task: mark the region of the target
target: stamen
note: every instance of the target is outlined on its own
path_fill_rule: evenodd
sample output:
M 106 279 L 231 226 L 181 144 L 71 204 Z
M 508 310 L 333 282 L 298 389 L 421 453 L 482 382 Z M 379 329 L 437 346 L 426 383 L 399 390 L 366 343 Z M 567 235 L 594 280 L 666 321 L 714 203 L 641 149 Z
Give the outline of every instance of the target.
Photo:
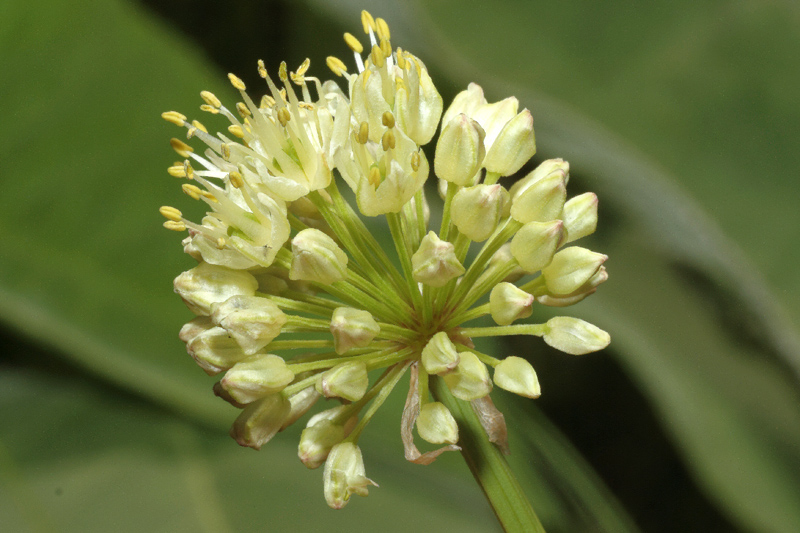
M 381 40 L 390 40 L 390 33 L 389 26 L 383 18 L 376 18 L 375 21 L 376 31 L 378 35 Z
M 236 103 L 236 108 L 238 112 L 242 118 L 245 118 L 252 115 L 250 111 L 247 106 L 243 103 L 241 102 Z
M 167 168 L 168 172 L 171 176 L 178 178 L 182 178 L 186 177 L 186 172 L 185 174 L 184 168 L 182 164 L 178 165 L 174 165 Z
M 197 120 L 193 120 L 192 122 L 192 126 L 197 129 L 203 131 L 204 133 L 208 133 L 207 129 L 202 123 Z
M 163 223 L 163 227 L 170 230 L 175 231 L 185 231 L 186 227 L 184 223 L 179 221 L 168 220 Z
M 246 90 L 246 87 L 243 81 L 232 73 L 229 73 L 228 76 L 230 81 L 234 88 L 238 89 L 238 90 L 242 91 Z
M 389 41 L 385 39 L 381 39 L 380 42 L 380 48 L 384 56 L 384 57 L 388 58 L 391 57 L 392 53 L 391 45 Z
M 391 130 L 387 130 L 382 137 L 382 147 L 384 151 L 387 151 L 395 148 L 396 142 L 395 136 Z
M 283 83 L 287 82 L 288 78 L 287 73 L 287 69 L 286 62 L 282 61 L 279 67 L 279 78 Z
M 286 107 L 281 107 L 277 113 L 277 117 L 281 125 L 285 127 L 288 122 L 289 122 L 291 118 L 291 114 Z
M 404 53 L 401 47 L 398 47 L 396 51 L 396 60 L 398 67 L 399 67 L 404 70 L 406 66 L 407 62 L 404 56 L 403 55 Z
M 169 220 L 178 222 L 182 220 L 182 215 L 181 211 L 173 207 L 169 206 L 163 206 L 159 208 L 159 212 L 166 218 Z
M 337 76 L 341 76 L 345 73 L 347 73 L 347 69 L 345 64 L 339 59 L 333 56 L 328 56 L 326 60 L 326 64 L 331 71 Z
M 369 126 L 367 122 L 361 122 L 359 126 L 358 132 L 356 136 L 357 141 L 361 144 L 366 144 L 369 139 Z
M 231 155 L 230 146 L 226 143 L 222 143 L 220 146 L 220 151 L 222 156 L 225 161 L 229 161 L 231 157 Z
M 200 93 L 203 100 L 209 105 L 213 107 L 218 108 L 222 106 L 221 102 L 214 94 L 209 91 L 203 91 Z
M 414 152 L 413 154 L 412 152 L 411 158 L 410 165 L 411 163 L 412 170 L 416 172 L 419 168 L 421 162 L 420 160 L 420 156 L 418 152 Z
M 200 110 L 214 114 L 218 114 L 220 112 L 219 109 L 212 106 L 208 104 L 204 104 L 200 106 Z
M 297 76 L 303 77 L 308 70 L 310 66 L 310 60 L 311 59 L 307 58 L 301 64 L 298 68 L 296 72 Z
M 363 46 L 357 38 L 350 33 L 346 32 L 344 35 L 345 42 L 350 49 L 356 53 L 361 54 L 363 51 Z
M 235 136 L 239 138 L 244 138 L 244 133 L 242 127 L 241 127 L 237 125 L 232 125 L 227 128 L 230 133 Z
M 163 112 L 161 116 L 163 119 L 176 125 L 180 126 L 184 126 L 187 117 L 179 112 L 173 111 Z
M 394 127 L 395 125 L 395 119 L 393 115 L 390 111 L 387 111 L 383 113 L 382 118 L 382 124 L 386 127 L 390 129 Z
M 171 146 L 181 157 L 188 158 L 194 150 L 191 146 L 176 138 L 172 138 L 170 141 Z
M 200 188 L 193 184 L 188 183 L 184 183 L 182 186 L 182 191 L 195 200 L 199 200 L 203 192 Z
M 365 10 L 362 10 L 361 15 L 361 19 L 363 28 L 365 33 L 370 33 L 370 31 L 374 31 L 376 28 L 375 20 L 369 12 Z
M 231 184 L 234 188 L 240 189 L 244 184 L 242 175 L 236 171 L 231 171 L 228 176 Z
M 186 174 L 187 179 L 194 179 L 194 171 L 188 159 L 186 160 L 185 160 L 183 165 L 184 171 L 185 176 Z
M 267 72 L 263 60 L 259 59 L 258 62 L 258 71 L 260 76 L 265 79 L 267 78 Z
M 373 45 L 372 50 L 370 54 L 370 59 L 375 66 L 379 68 L 383 67 L 385 60 L 383 53 L 380 47 L 376 45 Z
M 373 186 L 377 188 L 381 182 L 381 177 L 379 169 L 377 167 L 373 166 L 370 170 L 368 178 L 368 182 Z

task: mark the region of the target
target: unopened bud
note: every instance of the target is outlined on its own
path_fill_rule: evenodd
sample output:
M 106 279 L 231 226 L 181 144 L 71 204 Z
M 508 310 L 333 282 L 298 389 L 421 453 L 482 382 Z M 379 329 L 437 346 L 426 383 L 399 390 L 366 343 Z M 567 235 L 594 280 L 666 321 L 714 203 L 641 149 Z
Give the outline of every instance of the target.
M 416 426 L 419 436 L 426 441 L 433 444 L 455 444 L 458 440 L 458 427 L 454 418 L 448 409 L 441 402 L 431 402 L 422 406 L 416 421 Z
M 551 263 L 558 247 L 563 239 L 563 223 L 559 219 L 548 222 L 538 222 L 534 221 L 526 223 L 514 236 L 511 242 L 510 251 L 522 269 L 529 273 L 537 272 Z
M 517 265 L 502 281 L 514 283 L 526 275 L 528 273 L 518 265 L 511 252 L 510 243 L 505 243 L 490 259 L 487 269 L 505 268 L 509 262 L 513 260 Z
M 492 383 L 486 366 L 473 352 L 459 352 L 460 362 L 453 372 L 444 375 L 445 382 L 453 395 L 461 400 L 470 401 L 481 398 L 489 394 L 492 389 Z
M 566 244 L 588 235 L 593 234 L 597 226 L 598 216 L 598 201 L 597 196 L 593 193 L 589 192 L 575 197 L 571 199 L 564 204 L 563 213 L 562 217 L 567 235 Z
M 351 442 L 342 442 L 332 447 L 325 464 L 323 479 L 324 493 L 326 501 L 331 508 L 338 509 L 344 507 L 352 494 L 367 496 L 369 485 L 377 486 L 374 482 L 366 477 L 362 454 L 360 448 Z
M 380 326 L 368 311 L 345 307 L 340 307 L 334 310 L 331 321 L 330 329 L 334 339 L 334 346 L 336 353 L 340 355 L 352 348 L 367 347 L 380 332 Z
M 212 304 L 223 302 L 233 296 L 242 295 L 251 296 L 255 294 L 258 284 L 254 277 L 246 271 L 234 270 L 221 266 L 201 263 L 194 268 L 179 275 L 174 281 L 175 292 L 179 294 L 191 311 L 198 315 L 210 315 Z
M 311 469 L 317 468 L 323 464 L 327 458 L 333 446 L 340 443 L 347 435 L 346 435 L 344 426 L 335 423 L 328 419 L 323 419 L 312 425 L 311 424 L 302 431 L 298 447 L 298 456 L 305 466 Z
M 529 110 L 525 109 L 507 122 L 487 152 L 484 162 L 484 167 L 490 172 L 495 172 L 503 176 L 511 175 L 520 169 L 536 152 L 535 137 L 533 129 L 533 119 Z
M 270 354 L 259 354 L 236 364 L 227 372 L 221 382 L 221 386 L 239 403 L 246 404 L 268 395 L 276 393 L 281 391 L 294 380 L 295 375 L 287 366 L 285 362 L 281 357 Z
M 512 201 L 510 213 L 513 218 L 522 223 L 534 221 L 546 222 L 560 218 L 566 198 L 566 184 L 568 177 L 569 165 L 560 159 L 546 160 L 524 178 L 516 183 L 510 190 Z
M 459 190 L 453 198 L 451 216 L 453 222 L 461 233 L 469 237 L 471 241 L 480 242 L 486 240 L 495 230 L 501 218 L 508 215 L 510 204 L 510 197 L 508 191 L 499 184 L 489 185 L 482 184 Z
M 253 448 L 257 450 L 271 439 L 281 428 L 284 422 L 290 413 L 290 402 L 280 392 L 258 400 L 248 405 L 237 418 L 232 426 L 230 434 L 240 445 Z
M 455 346 L 445 332 L 437 332 L 430 340 L 422 350 L 421 359 L 425 371 L 430 374 L 444 374 L 452 371 L 459 363 L 460 359 Z
M 209 375 L 214 375 L 231 368 L 234 364 L 247 358 L 247 356 L 236 341 L 232 339 L 224 328 L 214 326 L 209 317 L 198 317 L 185 325 L 181 330 L 179 336 L 187 344 L 187 351 L 200 367 Z
M 290 405 L 290 413 L 279 430 L 282 431 L 291 425 L 311 409 L 316 402 L 321 396 L 316 390 L 314 386 L 310 386 L 294 394 L 289 397 Z
M 350 362 L 340 363 L 322 374 L 316 384 L 316 388 L 319 393 L 329 398 L 334 397 L 343 398 L 350 401 L 357 401 L 363 397 L 367 389 L 369 383 L 366 365 L 363 361 L 348 361 Z
M 577 290 L 594 276 L 602 265 L 607 259 L 606 255 L 593 252 L 587 249 L 579 247 L 568 247 L 555 254 L 551 262 L 542 271 L 548 292 L 554 295 L 568 295 Z
M 610 342 L 610 337 L 608 333 L 597 327 L 580 319 L 571 317 L 553 317 L 546 323 L 548 331 L 542 336 L 546 343 L 556 349 L 572 355 L 581 355 L 600 350 L 608 346 Z
M 322 283 L 327 285 L 346 278 L 348 257 L 339 247 L 333 239 L 318 229 L 303 229 L 292 240 L 292 261 L 289 276 L 291 280 L 302 280 Z
M 495 367 L 494 374 L 494 382 L 498 387 L 528 398 L 537 398 L 541 395 L 541 391 L 538 379 L 535 371 L 529 362 L 519 357 L 513 356 L 509 356 L 502 361 Z
M 221 303 L 212 305 L 212 313 L 211 317 L 214 323 L 224 328 L 236 341 L 247 355 L 253 355 L 264 347 L 280 334 L 282 326 L 286 323 L 287 317 L 274 303 L 265 298 L 254 296 L 234 296 Z
M 535 300 L 534 296 L 520 289 L 511 283 L 503 282 L 495 286 L 490 293 L 490 310 L 492 317 L 498 325 L 509 325 L 518 319 L 530 317 L 532 313 L 532 305 Z
M 465 270 L 455 254 L 453 244 L 442 240 L 432 231 L 422 239 L 419 249 L 412 255 L 412 272 L 414 280 L 425 284 L 431 287 L 439 287 L 443 286 L 452 279 L 464 274 Z
M 580 302 L 588 296 L 596 292 L 598 286 L 609 278 L 605 267 L 601 266 L 599 270 L 585 283 L 575 291 L 568 295 L 561 295 L 557 296 L 548 293 L 536 296 L 537 302 L 545 306 L 558 307 L 565 307 Z
M 459 114 L 446 125 L 441 133 L 437 143 L 434 160 L 434 171 L 439 178 L 462 186 L 471 184 L 472 179 L 481 167 L 485 156 L 484 140 L 485 134 L 480 125 L 463 114 Z

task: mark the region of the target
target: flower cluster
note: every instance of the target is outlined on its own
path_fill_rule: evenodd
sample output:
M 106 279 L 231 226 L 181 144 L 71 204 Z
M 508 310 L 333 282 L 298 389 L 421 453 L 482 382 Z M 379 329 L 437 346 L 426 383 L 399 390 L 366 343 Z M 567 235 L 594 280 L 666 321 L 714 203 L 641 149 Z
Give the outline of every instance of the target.
M 541 395 L 537 375 L 528 361 L 513 355 L 500 360 L 476 350 L 471 339 L 488 336 L 533 335 L 570 355 L 602 350 L 610 341 L 607 333 L 577 318 L 555 317 L 542 324 L 513 324 L 531 315 L 534 304 L 561 307 L 581 301 L 606 280 L 605 255 L 568 244 L 596 230 L 598 198 L 590 192 L 566 200 L 569 165 L 560 159 L 545 161 L 509 189 L 496 182 L 517 172 L 536 152 L 532 116 L 514 97 L 488 104 L 480 87 L 472 83 L 443 113 L 443 102 L 421 60 L 401 48 L 392 49 L 387 22 L 361 13 L 369 48 L 348 32 L 344 40 L 353 52 L 357 72 L 350 73 L 342 60 L 329 56 L 327 66 L 346 82 L 346 94 L 337 83 L 308 76 L 308 60 L 292 73 L 281 63 L 276 82 L 258 62 L 269 92 L 256 104 L 239 77 L 228 75 L 243 100 L 230 110 L 212 93 L 202 92 L 202 110 L 228 119 L 227 133 L 211 134 L 203 124 L 174 111 L 162 115 L 207 146 L 201 155 L 184 142 L 173 138 L 172 147 L 184 159 L 169 168 L 170 175 L 185 179 L 182 191 L 210 209 L 200 223 L 189 221 L 175 207 L 161 207 L 168 229 L 189 232 L 182 246 L 199 264 L 175 278 L 175 290 L 197 317 L 182 328 L 180 337 L 199 366 L 210 375 L 223 375 L 214 387 L 215 394 L 242 410 L 230 432 L 239 444 L 257 449 L 309 411 L 321 397 L 338 402 L 309 418 L 299 442 L 298 457 L 309 469 L 324 465 L 324 493 L 329 506 L 341 509 L 352 494 L 367 495 L 369 485 L 357 440 L 367 424 L 406 371 L 412 376 L 400 429 L 408 460 L 426 465 L 444 451 L 458 450 L 459 428 L 450 411 L 429 392 L 430 381 L 441 379 L 454 397 L 472 405 L 493 440 L 502 446 L 502 419 L 489 398 L 493 385 L 532 399 Z M 421 147 L 430 142 L 441 125 L 432 166 L 445 204 L 439 232 L 429 230 L 429 210 L 424 188 L 431 167 Z M 384 249 L 365 217 L 385 216 L 395 250 Z M 414 444 L 413 427 L 421 439 L 442 447 L 422 454 Z M 496 325 L 475 328 L 464 324 L 490 314 Z M 353 194 L 340 192 L 337 173 Z

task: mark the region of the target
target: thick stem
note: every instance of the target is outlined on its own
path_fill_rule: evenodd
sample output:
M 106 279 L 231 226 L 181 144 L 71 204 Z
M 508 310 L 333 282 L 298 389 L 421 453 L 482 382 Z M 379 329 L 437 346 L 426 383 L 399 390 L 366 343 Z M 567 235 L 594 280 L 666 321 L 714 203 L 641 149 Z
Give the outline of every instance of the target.
M 473 475 L 480 486 L 503 528 L 506 532 L 543 533 L 544 529 L 512 471 L 499 449 L 490 442 L 477 417 L 468 403 L 455 399 L 449 391 L 443 380 L 437 377 L 431 376 L 430 384 L 435 397 L 449 409 L 458 423 L 460 436 L 458 444 L 462 447 L 462 454 Z

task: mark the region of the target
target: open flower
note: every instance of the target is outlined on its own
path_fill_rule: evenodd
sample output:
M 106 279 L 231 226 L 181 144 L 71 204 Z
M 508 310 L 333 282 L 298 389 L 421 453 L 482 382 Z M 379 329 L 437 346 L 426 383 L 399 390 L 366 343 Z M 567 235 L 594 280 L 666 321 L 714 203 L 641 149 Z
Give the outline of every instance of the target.
M 199 264 L 176 278 L 175 289 L 196 316 L 179 333 L 190 354 L 209 375 L 222 375 L 213 392 L 242 410 L 230 433 L 239 444 L 257 449 L 306 414 L 322 398 L 338 405 L 311 417 L 301 438 L 298 455 L 310 469 L 324 464 L 324 494 L 329 506 L 344 507 L 352 494 L 367 495 L 369 484 L 358 439 L 380 406 L 407 373 L 411 378 L 400 429 L 407 460 L 426 465 L 444 452 L 458 450 L 459 426 L 442 399 L 469 402 L 492 442 L 506 450 L 504 421 L 489 397 L 494 387 L 533 399 L 542 394 L 538 376 L 526 357 L 495 358 L 474 348 L 473 338 L 512 335 L 535 335 L 554 348 L 575 355 L 603 349 L 610 341 L 607 332 L 571 317 L 554 317 L 542 323 L 523 323 L 543 306 L 564 307 L 591 295 L 606 278 L 605 255 L 568 244 L 595 231 L 598 199 L 591 192 L 566 200 L 569 165 L 561 160 L 546 161 L 510 189 L 496 181 L 519 170 L 536 151 L 531 116 L 513 97 L 489 105 L 477 84 L 459 94 L 442 118 L 443 102 L 422 61 L 405 50 L 392 48 L 387 22 L 361 13 L 368 47 L 348 32 L 344 40 L 353 53 L 354 73 L 339 58 L 329 57 L 326 65 L 345 82 L 343 87 L 308 76 L 308 60 L 292 73 L 281 63 L 276 84 L 261 61 L 258 68 L 267 92 L 256 104 L 237 75 L 228 76 L 243 100 L 229 109 L 213 94 L 203 91 L 201 110 L 226 118 L 226 131 L 213 134 L 201 123 L 174 111 L 162 115 L 205 146 L 201 156 L 185 142 L 173 138 L 172 146 L 183 159 L 169 168 L 170 175 L 184 179 L 183 192 L 209 207 L 200 223 L 189 221 L 176 207 L 161 207 L 168 229 L 189 232 L 182 246 Z M 428 228 L 429 210 L 423 188 L 431 170 L 422 149 L 442 127 L 433 170 L 446 186 L 441 227 Z M 363 217 L 384 216 L 395 248 L 386 251 Z M 415 445 L 414 428 L 421 439 L 441 447 L 422 454 Z M 339 191 L 341 182 L 355 195 L 355 207 Z

